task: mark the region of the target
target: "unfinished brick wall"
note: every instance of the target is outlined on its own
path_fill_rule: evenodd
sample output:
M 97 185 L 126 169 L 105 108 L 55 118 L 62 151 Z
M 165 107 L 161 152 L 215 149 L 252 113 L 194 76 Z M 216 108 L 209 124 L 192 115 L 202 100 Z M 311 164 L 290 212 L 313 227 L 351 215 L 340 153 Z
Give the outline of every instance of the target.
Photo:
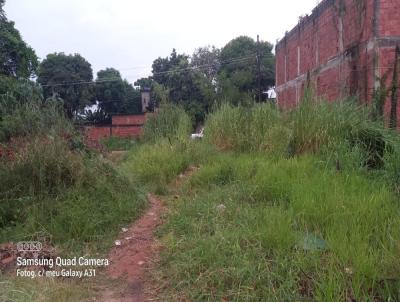
M 93 141 L 99 141 L 102 139 L 107 138 L 111 136 L 111 127 L 109 126 L 102 126 L 104 127 L 96 126 L 86 126 L 85 129 L 85 136 L 89 139 Z
M 139 115 L 128 115 L 112 116 L 112 125 L 100 126 L 85 126 L 85 134 L 86 140 L 88 145 L 96 145 L 103 139 L 108 138 L 113 136 L 117 137 L 126 138 L 137 138 L 142 135 L 143 127 L 147 119 L 147 114 L 143 114 Z
M 131 126 L 123 127 L 115 126 L 117 127 L 112 127 L 112 134 L 110 135 L 123 138 L 137 138 L 141 136 L 142 132 L 142 126 Z
M 283 108 L 289 108 L 297 105 L 302 98 L 305 86 L 310 85 L 317 95 L 332 101 L 350 95 L 354 95 L 364 102 L 370 102 L 376 89 L 380 86 L 380 79 L 385 78 L 384 87 L 390 86 L 393 72 L 396 45 L 400 43 L 400 0 L 323 0 L 313 11 L 311 15 L 301 19 L 298 25 L 289 32 L 276 46 L 276 82 L 278 98 L 278 104 Z M 390 96 L 385 104 L 385 111 L 390 111 Z
M 145 114 L 141 115 L 123 115 L 117 116 L 119 115 L 113 116 L 112 117 L 112 125 L 118 125 L 116 126 L 127 125 L 144 125 L 145 121 L 146 122 L 147 115 Z

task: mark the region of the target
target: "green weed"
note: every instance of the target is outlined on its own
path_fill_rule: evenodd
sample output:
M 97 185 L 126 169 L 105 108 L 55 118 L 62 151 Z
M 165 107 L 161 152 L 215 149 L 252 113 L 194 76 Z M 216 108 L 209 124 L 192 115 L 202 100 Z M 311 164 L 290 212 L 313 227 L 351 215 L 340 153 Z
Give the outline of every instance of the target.
M 137 141 L 128 138 L 110 137 L 110 138 L 103 140 L 102 143 L 109 151 L 127 151 L 137 146 Z
M 171 201 L 172 212 L 161 233 L 165 247 L 159 269 L 168 277 L 174 290 L 164 292 L 164 298 L 172 300 L 182 296 L 190 300 L 273 301 L 288 301 L 306 299 L 333 301 L 340 301 L 348 299 L 369 300 L 376 295 L 385 299 L 396 299 L 398 294 L 395 285 L 400 276 L 395 272 L 399 266 L 396 255 L 399 249 L 400 232 L 396 226 L 400 225 L 398 205 L 390 188 L 382 179 L 372 180 L 361 171 L 336 172 L 335 166 L 323 166 L 315 155 L 298 158 L 274 160 L 252 154 L 216 156 L 199 170 L 182 188 L 182 199 Z M 327 250 L 304 251 L 302 242 L 311 233 L 327 242 Z

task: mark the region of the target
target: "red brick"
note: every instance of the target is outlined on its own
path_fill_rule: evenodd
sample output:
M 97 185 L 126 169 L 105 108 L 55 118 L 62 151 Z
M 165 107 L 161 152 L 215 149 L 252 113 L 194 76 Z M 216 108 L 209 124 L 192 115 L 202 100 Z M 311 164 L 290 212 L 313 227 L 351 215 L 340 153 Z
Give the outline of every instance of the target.
M 331 101 L 335 100 L 350 94 L 355 94 L 364 102 L 371 102 L 374 89 L 375 73 L 380 77 L 389 72 L 394 62 L 394 47 L 393 43 L 386 46 L 387 38 L 400 41 L 400 18 L 398 17 L 400 9 L 400 0 L 380 0 L 380 9 L 375 13 L 374 8 L 374 0 L 365 0 L 365 10 L 361 10 L 356 1 L 352 0 L 344 0 L 345 9 L 341 16 L 338 9 L 341 0 L 323 0 L 316 8 L 311 16 L 306 17 L 279 42 L 276 48 L 276 83 L 278 95 L 278 102 L 281 107 L 288 108 L 295 106 L 301 98 L 307 77 L 307 73 L 311 75 L 310 79 L 317 95 Z M 381 46 L 377 46 L 376 51 L 379 59 L 375 67 L 374 62 L 375 53 L 374 44 L 374 16 L 379 13 L 378 37 L 381 41 Z M 386 100 L 386 112 L 390 111 L 390 104 Z M 387 86 L 391 81 L 391 74 L 387 78 Z M 343 29 L 340 34 L 340 24 Z

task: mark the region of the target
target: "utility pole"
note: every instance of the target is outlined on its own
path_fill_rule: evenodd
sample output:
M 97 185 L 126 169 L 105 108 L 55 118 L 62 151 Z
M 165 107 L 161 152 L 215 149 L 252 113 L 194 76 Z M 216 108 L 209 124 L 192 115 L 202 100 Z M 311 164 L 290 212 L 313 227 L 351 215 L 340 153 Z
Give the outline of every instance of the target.
M 399 75 L 400 51 L 400 47 L 398 44 L 395 49 L 395 58 L 393 75 L 392 82 L 391 108 L 390 119 L 389 127 L 392 128 L 396 129 L 397 127 L 397 109 L 398 87 L 399 89 L 398 83 Z
M 261 84 L 261 63 L 260 46 L 259 35 L 257 35 L 257 77 L 258 95 L 258 102 L 260 103 L 262 100 L 261 95 L 262 97 Z

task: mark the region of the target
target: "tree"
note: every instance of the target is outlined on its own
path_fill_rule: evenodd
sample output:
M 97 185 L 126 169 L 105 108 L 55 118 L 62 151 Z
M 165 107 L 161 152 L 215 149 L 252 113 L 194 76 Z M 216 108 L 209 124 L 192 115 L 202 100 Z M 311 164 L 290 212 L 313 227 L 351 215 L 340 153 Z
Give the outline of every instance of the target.
M 96 98 L 99 103 L 101 109 L 103 109 L 108 115 L 117 114 L 138 114 L 141 110 L 141 100 L 140 91 L 136 89 L 129 83 L 125 80 L 123 80 L 119 71 L 113 68 L 108 68 L 98 72 L 96 82 Z
M 7 20 L 3 7 L 5 2 L 4 0 L 0 0 L 0 124 L 4 115 L 9 114 L 17 107 L 30 102 L 36 102 L 40 103 L 42 100 L 42 93 L 40 87 L 30 79 L 35 73 L 38 64 L 38 60 L 34 51 L 23 40 L 18 30 L 14 28 L 14 23 Z
M 215 90 L 210 81 L 198 70 L 190 66 L 189 58 L 187 55 L 177 54 L 175 49 L 174 49 L 169 57 L 156 59 L 153 64 L 153 78 L 157 83 L 163 85 L 168 92 L 169 100 L 173 103 L 182 105 L 190 114 L 194 124 L 203 121 L 214 99 Z
M 137 114 L 142 112 L 141 95 L 140 89 L 137 89 L 131 84 L 125 80 L 124 79 L 125 93 L 125 101 L 124 99 L 125 105 L 124 109 L 125 110 L 120 113 L 133 114 Z
M 5 19 L 6 17 L 5 18 L 5 13 L 3 9 L 4 3 L 5 5 L 5 0 L 0 0 L 0 21 Z
M 24 42 L 18 30 L 14 26 L 14 22 L 8 21 L 3 10 L 4 0 L 0 0 L 0 74 L 11 77 L 18 78 L 30 78 L 34 76 L 38 65 L 38 59 L 33 49 Z
M 165 58 L 159 58 L 154 61 L 152 65 L 153 78 L 156 82 L 165 86 L 169 86 L 172 78 L 172 74 L 178 70 L 187 69 L 189 68 L 189 56 L 181 54 L 177 54 L 176 50 L 174 48 L 170 56 Z
M 77 54 L 73 55 L 67 55 L 63 53 L 56 53 L 52 54 L 49 54 L 43 62 L 39 65 L 37 82 L 42 85 L 45 98 L 58 97 L 64 101 L 64 110 L 69 118 L 73 117 L 86 106 L 94 102 L 93 73 L 90 63 L 84 59 L 81 55 Z
M 136 81 L 135 82 L 134 84 L 135 86 L 141 88 L 139 89 L 148 88 L 152 88 L 154 81 L 151 77 L 146 77 L 148 78 L 141 78 Z
M 215 83 L 220 66 L 220 50 L 214 46 L 207 46 L 203 47 L 200 47 L 196 49 L 191 58 L 191 66 L 203 73 L 206 78 L 212 83 Z
M 257 85 L 257 71 L 256 56 L 258 50 L 261 56 L 261 65 L 260 80 L 262 89 L 266 89 L 270 86 L 274 85 L 275 81 L 275 59 L 272 53 L 273 46 L 267 42 L 260 42 L 259 45 L 252 38 L 244 36 L 240 36 L 227 44 L 221 51 L 220 57 L 221 63 L 221 67 L 218 74 L 218 81 L 221 93 L 235 98 L 242 98 L 248 95 L 254 97 L 258 88 Z M 241 100 L 232 100 L 237 102 Z

